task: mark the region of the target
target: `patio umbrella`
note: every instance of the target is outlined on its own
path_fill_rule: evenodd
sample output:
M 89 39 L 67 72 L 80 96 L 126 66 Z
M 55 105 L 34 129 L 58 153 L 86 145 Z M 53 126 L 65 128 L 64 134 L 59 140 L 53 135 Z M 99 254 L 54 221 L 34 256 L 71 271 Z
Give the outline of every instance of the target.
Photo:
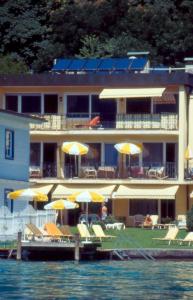
M 97 192 L 93 191 L 88 191 L 84 190 L 86 191 L 78 192 L 74 193 L 67 197 L 67 201 L 68 200 L 73 202 L 86 203 L 86 217 L 88 223 L 88 203 L 92 202 L 95 203 L 103 203 L 105 201 L 105 197 L 101 194 Z
M 73 202 L 62 199 L 58 200 L 57 200 L 50 203 L 44 206 L 44 209 L 49 210 L 56 210 L 61 211 L 67 209 L 67 210 L 70 209 L 74 209 L 79 207 L 80 206 L 76 203 L 73 203 Z M 60 212 L 60 217 L 61 223 L 62 225 L 62 215 Z
M 190 175 L 189 165 L 189 161 L 193 159 L 193 152 L 190 146 L 189 144 L 185 150 L 185 158 L 187 161 L 187 167 L 186 176 L 189 177 Z
M 137 143 L 137 144 L 125 142 L 123 143 L 119 143 L 114 145 L 115 149 L 122 154 L 126 154 L 129 155 L 129 171 L 130 169 L 130 156 L 133 155 L 139 154 L 141 153 L 143 148 L 142 144 Z
M 188 145 L 186 149 L 185 150 L 185 158 L 187 161 L 193 159 L 193 152 L 189 145 Z
M 10 199 L 15 200 L 33 201 L 38 202 L 47 202 L 48 200 L 48 199 L 47 195 L 43 194 L 44 193 L 39 192 L 34 189 L 27 188 L 27 189 L 16 190 L 12 192 L 8 193 L 7 197 Z
M 89 149 L 87 145 L 86 145 L 78 142 L 72 141 L 74 142 L 64 142 L 62 145 L 62 150 L 63 152 L 71 155 L 75 155 L 75 170 L 76 174 L 78 173 L 77 170 L 77 156 L 87 154 Z

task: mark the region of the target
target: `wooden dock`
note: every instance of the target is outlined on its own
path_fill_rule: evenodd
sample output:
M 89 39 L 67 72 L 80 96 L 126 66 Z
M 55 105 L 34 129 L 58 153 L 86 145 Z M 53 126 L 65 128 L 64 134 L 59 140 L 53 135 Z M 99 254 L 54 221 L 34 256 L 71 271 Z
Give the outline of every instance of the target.
M 101 243 L 83 242 L 77 243 L 76 241 L 72 242 L 66 241 L 55 242 L 33 241 L 21 241 L 21 259 L 24 260 L 44 259 L 47 260 L 75 260 L 77 261 L 87 259 L 87 260 L 91 259 L 95 259 L 97 255 L 97 248 L 101 246 Z

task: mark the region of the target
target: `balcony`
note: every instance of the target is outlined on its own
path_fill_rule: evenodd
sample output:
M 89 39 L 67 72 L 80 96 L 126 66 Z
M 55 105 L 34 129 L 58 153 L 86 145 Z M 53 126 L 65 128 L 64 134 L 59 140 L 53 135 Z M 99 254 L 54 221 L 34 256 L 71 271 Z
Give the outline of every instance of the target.
M 144 179 L 149 180 L 155 179 L 156 180 L 160 180 L 177 179 L 177 167 L 176 163 L 169 162 L 165 164 L 160 164 L 155 162 L 153 163 L 146 163 L 141 166 L 135 165 L 137 166 L 126 167 L 122 168 L 118 166 L 97 164 L 98 163 L 89 163 L 85 166 L 80 166 L 76 172 L 74 165 L 65 165 L 63 171 L 64 169 L 64 179 L 99 179 L 135 179 L 140 180 Z M 33 168 L 31 165 L 30 170 L 30 178 L 57 178 L 57 163 L 43 163 L 43 170 L 39 169 L 39 173 L 36 166 L 36 173 L 32 172 Z
M 161 113 L 159 114 L 125 114 L 107 115 L 100 116 L 101 120 L 101 124 L 95 127 L 89 126 L 89 120 L 100 114 L 94 114 L 89 118 L 89 114 L 79 114 L 57 115 L 35 115 L 40 116 L 47 121 L 41 124 L 30 124 L 30 131 L 38 130 L 43 131 L 56 131 L 77 130 L 102 129 L 109 130 L 109 129 L 120 130 L 178 130 L 178 115 L 174 113 Z

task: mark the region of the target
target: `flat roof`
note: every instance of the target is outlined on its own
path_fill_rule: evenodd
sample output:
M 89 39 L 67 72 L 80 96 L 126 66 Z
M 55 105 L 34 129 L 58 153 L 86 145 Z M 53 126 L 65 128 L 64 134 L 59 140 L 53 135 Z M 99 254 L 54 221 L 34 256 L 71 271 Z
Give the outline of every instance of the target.
M 28 119 L 30 119 L 30 123 L 32 120 L 36 123 L 37 121 L 38 123 L 41 122 L 46 122 L 46 120 L 44 118 L 40 117 L 31 116 L 23 113 L 20 113 L 8 110 L 0 109 L 0 115 L 1 113 L 6 114 L 12 115 L 14 116 L 23 118 Z
M 163 72 L 141 73 L 132 73 L 110 74 L 58 74 L 52 73 L 32 74 L 10 75 L 0 75 L 0 87 L 8 87 L 6 86 L 15 87 L 24 87 L 39 86 L 37 87 L 46 86 L 92 86 L 104 88 L 105 87 L 123 88 L 124 87 L 149 87 L 153 86 L 158 87 L 170 85 L 184 85 L 193 87 L 193 74 L 178 71 L 169 73 Z

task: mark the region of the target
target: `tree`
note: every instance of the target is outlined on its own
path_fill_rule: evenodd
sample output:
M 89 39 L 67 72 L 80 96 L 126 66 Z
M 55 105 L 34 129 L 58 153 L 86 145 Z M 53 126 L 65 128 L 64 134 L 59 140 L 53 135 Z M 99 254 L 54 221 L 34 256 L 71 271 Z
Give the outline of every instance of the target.
M 18 61 L 14 59 L 10 56 L 0 56 L 0 74 L 21 74 L 29 72 L 29 70 L 27 66 L 25 65 L 23 61 Z

